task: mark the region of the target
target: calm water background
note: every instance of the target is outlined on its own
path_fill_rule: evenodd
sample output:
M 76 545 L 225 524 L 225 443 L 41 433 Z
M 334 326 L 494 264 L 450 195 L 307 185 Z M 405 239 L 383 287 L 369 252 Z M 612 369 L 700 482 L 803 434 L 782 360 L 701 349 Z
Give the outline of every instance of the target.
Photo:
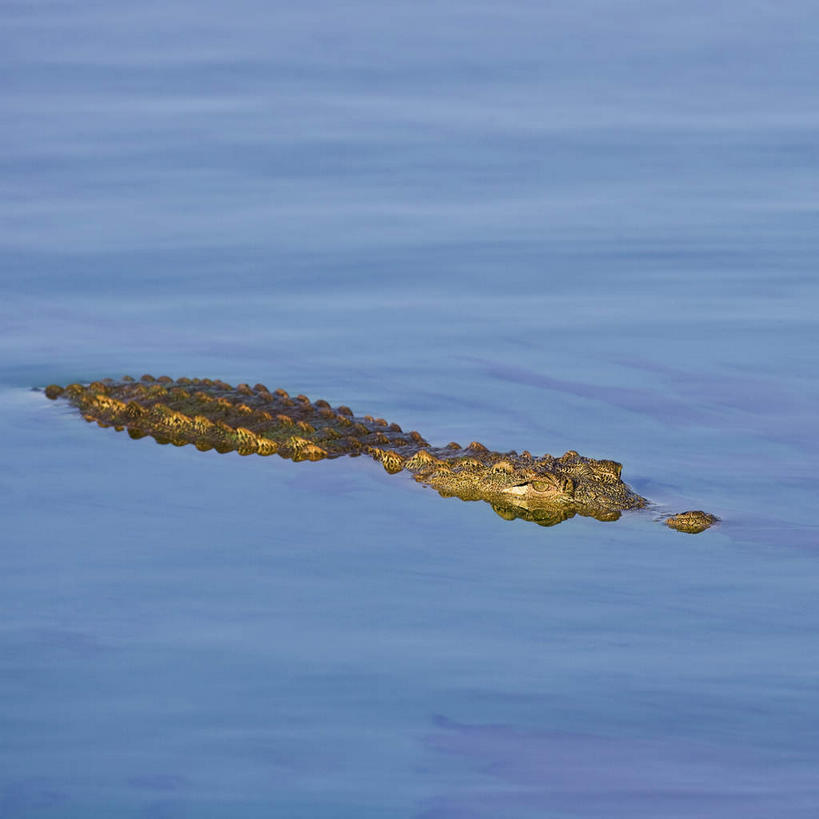
M 5 817 L 703 817 L 815 817 L 819 809 L 819 596 L 819 531 L 816 524 L 819 205 L 816 4 L 808 2 L 412 2 L 6 2 L 0 8 L 0 426 L 4 440 L 0 481 L 0 816 Z M 487 505 L 448 500 L 361 459 L 311 465 L 169 448 L 90 426 L 31 387 L 147 372 L 265 382 L 397 421 L 437 443 L 478 439 L 494 448 L 581 453 L 624 461 L 624 477 L 659 507 L 609 524 L 577 519 L 550 529 L 500 519 Z M 665 529 L 658 513 L 702 507 L 723 517 L 720 528 L 694 538 Z

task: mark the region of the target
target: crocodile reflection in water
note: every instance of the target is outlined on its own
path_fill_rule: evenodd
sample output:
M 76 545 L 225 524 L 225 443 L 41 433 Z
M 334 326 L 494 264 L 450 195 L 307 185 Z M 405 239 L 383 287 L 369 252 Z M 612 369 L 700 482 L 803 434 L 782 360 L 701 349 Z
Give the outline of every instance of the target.
M 498 514 L 507 519 L 522 518 L 548 527 L 579 514 L 607 521 L 618 519 L 623 510 L 643 508 L 649 503 L 621 480 L 621 465 L 615 461 L 586 458 L 571 450 L 559 457 L 491 451 L 476 441 L 464 448 L 453 442 L 444 447 L 433 447 L 417 432 L 405 433 L 398 425 L 370 416 L 355 416 L 347 406 L 331 407 L 325 400 L 312 401 L 303 395 L 292 397 L 282 389 L 271 391 L 261 384 L 232 386 L 220 380 L 145 376 L 138 381 L 128 377 L 118 381 L 107 379 L 86 385 L 50 386 L 44 391 L 50 399 L 63 398 L 78 407 L 86 420 L 128 431 L 132 438 L 151 436 L 161 443 L 192 444 L 201 450 L 280 456 L 295 461 L 366 455 L 381 463 L 390 474 L 408 470 L 416 480 L 437 490 L 441 495 L 489 502 Z M 698 510 L 667 518 L 667 524 L 681 531 L 700 532 L 717 519 Z

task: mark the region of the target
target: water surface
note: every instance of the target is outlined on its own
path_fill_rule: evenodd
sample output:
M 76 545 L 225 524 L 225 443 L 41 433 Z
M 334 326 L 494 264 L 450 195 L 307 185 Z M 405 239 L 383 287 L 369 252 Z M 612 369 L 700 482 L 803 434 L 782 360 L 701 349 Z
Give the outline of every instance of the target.
M 811 3 L 581 3 L 286 4 L 257 2 L 66 2 L 3 5 L 0 133 L 0 424 L 5 442 L 0 497 L 5 536 L 0 554 L 0 815 L 11 817 L 417 817 L 813 817 L 819 807 L 816 583 L 817 333 L 816 11 Z M 581 453 L 623 461 L 625 478 L 657 507 L 611 524 L 576 518 L 551 529 L 500 518 L 485 504 L 449 500 L 360 458 L 301 464 L 165 447 L 92 426 L 30 388 L 142 372 L 267 383 L 417 428 L 433 443 L 481 441 L 495 449 Z M 658 514 L 702 507 L 722 517 L 720 527 L 695 538 L 665 529 Z

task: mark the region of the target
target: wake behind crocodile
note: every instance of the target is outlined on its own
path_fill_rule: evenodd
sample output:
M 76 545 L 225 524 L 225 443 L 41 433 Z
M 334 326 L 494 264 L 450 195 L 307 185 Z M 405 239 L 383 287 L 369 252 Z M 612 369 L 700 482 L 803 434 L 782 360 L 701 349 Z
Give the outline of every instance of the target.
M 348 406 L 332 406 L 324 400 L 312 401 L 304 395 L 292 397 L 283 389 L 270 390 L 262 384 L 232 386 L 220 380 L 142 376 L 138 381 L 127 376 L 119 381 L 105 379 L 88 384 L 49 385 L 44 392 L 51 399 L 64 398 L 77 407 L 87 421 L 126 432 L 134 439 L 152 436 L 158 443 L 193 446 L 202 451 L 237 452 L 241 455 L 274 455 L 298 461 L 365 455 L 382 464 L 389 474 L 408 471 L 415 480 L 438 491 L 442 496 L 485 501 L 504 519 L 525 519 L 548 527 L 578 515 L 609 521 L 619 519 L 623 511 L 647 508 L 649 502 L 631 489 L 621 478 L 622 464 L 612 460 L 587 458 L 571 450 L 558 457 L 547 454 L 537 457 L 528 452 L 496 452 L 473 440 L 466 448 L 452 441 L 444 447 L 432 447 L 417 431 L 405 432 L 396 424 L 369 415 L 355 416 Z M 667 525 L 680 531 L 698 534 L 718 519 L 701 511 L 689 511 L 664 518 Z

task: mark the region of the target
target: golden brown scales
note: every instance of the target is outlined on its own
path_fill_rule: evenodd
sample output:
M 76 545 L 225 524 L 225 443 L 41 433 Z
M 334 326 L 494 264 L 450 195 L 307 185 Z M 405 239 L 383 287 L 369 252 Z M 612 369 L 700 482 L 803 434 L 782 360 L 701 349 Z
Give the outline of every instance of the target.
M 263 384 L 232 386 L 219 380 L 143 376 L 137 381 L 127 376 L 120 381 L 106 379 L 86 385 L 50 386 L 44 391 L 50 399 L 64 398 L 77 407 L 86 420 L 128 432 L 133 439 L 151 436 L 160 443 L 192 444 L 201 450 L 279 456 L 296 461 L 366 455 L 381 463 L 389 474 L 408 470 L 417 481 L 435 488 L 441 495 L 489 502 L 498 514 L 507 519 L 520 518 L 551 526 L 577 514 L 604 520 L 616 520 L 624 510 L 646 507 L 647 502 L 620 479 L 622 466 L 615 461 L 586 458 L 571 450 L 560 456 L 492 452 L 476 441 L 463 448 L 453 442 L 442 448 L 431 447 L 417 431 L 405 433 L 398 425 L 367 415 L 357 418 L 347 406 L 331 407 L 325 400 L 312 401 L 302 394 L 293 398 L 281 388 L 271 392 Z M 683 532 L 698 533 L 718 519 L 697 510 L 667 518 L 666 524 Z

